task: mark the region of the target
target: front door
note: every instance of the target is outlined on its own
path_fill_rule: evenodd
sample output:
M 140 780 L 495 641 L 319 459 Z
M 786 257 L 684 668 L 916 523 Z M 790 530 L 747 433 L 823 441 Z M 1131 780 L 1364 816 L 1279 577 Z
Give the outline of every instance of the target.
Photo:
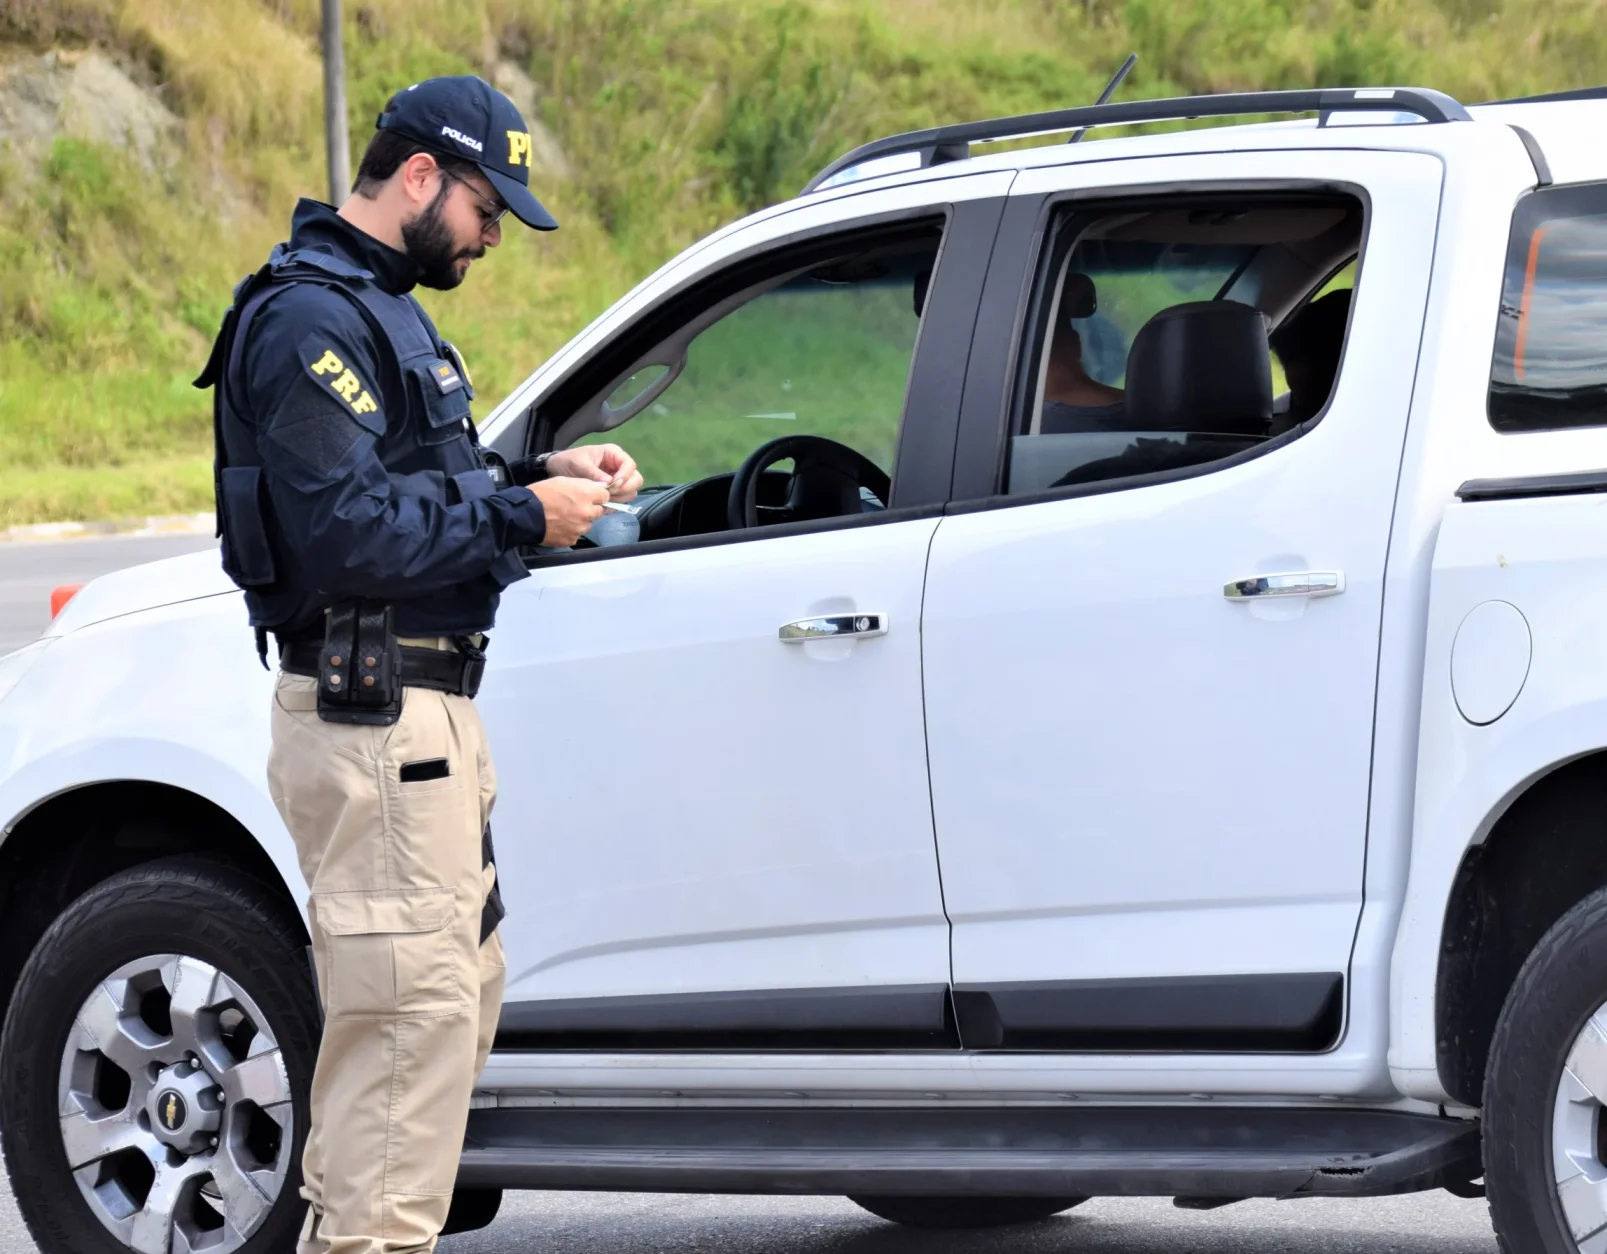
M 743 292 L 715 291 L 710 304 L 645 319 L 664 339 L 658 348 L 631 339 L 593 401 L 562 402 L 565 442 L 596 414 L 612 425 L 590 436 L 627 446 L 646 474 L 638 543 L 547 558 L 504 598 L 481 704 L 497 754 L 501 790 L 493 826 L 509 914 L 502 928 L 510 965 L 499 1049 L 944 1049 L 956 1045 L 947 1003 L 949 956 L 931 818 L 922 699 L 920 615 L 927 556 L 950 466 L 906 454 L 918 431 L 934 423 L 947 457 L 960 408 L 958 387 L 929 385 L 964 359 L 987 249 L 953 247 L 957 222 L 992 229 L 1001 205 L 989 205 L 790 246 L 770 263 L 743 263 Z M 795 450 L 754 478 L 754 492 L 730 491 L 737 465 L 777 436 L 818 436 L 866 460 Z M 622 426 L 609 417 L 639 393 L 655 399 Z
M 1362 900 L 1375 690 L 1386 551 L 1434 240 L 1440 173 L 1434 159 L 1409 153 L 1240 154 L 1203 163 L 1194 191 L 1145 193 L 1141 172 L 1104 207 L 1090 190 L 1057 204 L 1062 189 L 1099 173 L 1038 171 L 1018 182 L 1020 221 L 1041 203 L 1044 242 L 1028 269 L 1031 313 L 1005 419 L 980 410 L 980 421 L 1006 432 L 999 477 L 941 524 L 932 549 L 923 632 L 935 818 L 953 946 L 957 1014 L 967 1046 L 1123 1053 L 1143 1050 L 1324 1052 L 1344 1031 L 1344 983 Z
M 510 913 L 504 925 L 510 976 L 502 1024 L 504 1044 L 730 1048 L 928 1045 L 941 1038 L 948 956 L 927 793 L 920 686 L 919 612 L 926 551 L 936 521 L 916 521 L 558 567 L 532 577 L 530 593 L 510 598 L 498 637 L 499 671 L 482 704 L 499 755 L 501 795 L 494 825 Z M 869 616 L 886 634 L 784 643 L 781 626 L 808 618 Z M 533 741 L 519 744 L 502 729 L 519 721 L 537 729 Z

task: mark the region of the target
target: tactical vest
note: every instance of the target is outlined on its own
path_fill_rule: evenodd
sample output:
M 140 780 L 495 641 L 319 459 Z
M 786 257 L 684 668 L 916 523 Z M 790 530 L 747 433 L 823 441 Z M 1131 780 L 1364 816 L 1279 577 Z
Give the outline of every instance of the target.
M 214 387 L 215 487 L 217 526 L 225 572 L 243 589 L 261 650 L 265 650 L 265 632 L 297 626 L 336 598 L 296 580 L 293 556 L 286 554 L 266 487 L 255 419 L 247 407 L 242 368 L 253 320 L 270 301 L 296 283 L 316 283 L 353 301 L 371 327 L 382 354 L 391 356 L 372 385 L 382 390 L 384 403 L 365 413 L 353 405 L 353 417 L 378 439 L 377 450 L 396 489 L 451 505 L 492 493 L 496 488 L 469 417 L 472 387 L 454 348 L 442 341 L 413 296 L 388 293 L 376 284 L 372 273 L 316 249 L 291 250 L 280 244 L 262 269 L 239 284 L 197 388 Z M 524 572 L 517 556 L 509 552 L 488 574 L 502 587 Z

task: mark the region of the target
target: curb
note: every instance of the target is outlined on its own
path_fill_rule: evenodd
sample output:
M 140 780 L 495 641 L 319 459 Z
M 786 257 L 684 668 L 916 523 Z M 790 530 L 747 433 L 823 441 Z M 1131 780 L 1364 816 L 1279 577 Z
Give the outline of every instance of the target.
M 0 544 L 9 542 L 22 543 L 116 537 L 141 537 L 179 535 L 211 535 L 215 533 L 215 514 L 204 513 L 89 522 L 62 522 L 14 526 L 0 530 Z

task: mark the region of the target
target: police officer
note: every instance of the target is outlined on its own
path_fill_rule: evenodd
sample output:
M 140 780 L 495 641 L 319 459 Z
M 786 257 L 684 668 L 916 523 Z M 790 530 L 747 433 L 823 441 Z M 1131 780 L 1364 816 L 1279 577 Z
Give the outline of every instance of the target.
M 450 1202 L 473 1083 L 488 1054 L 500 1007 L 504 975 L 489 817 L 497 785 L 483 729 L 472 701 L 501 588 L 524 575 L 520 546 L 572 544 L 601 515 L 605 501 L 631 499 L 642 482 L 633 461 L 615 445 L 571 449 L 504 465 L 478 444 L 468 410 L 473 386 L 461 360 L 409 293 L 417 285 L 450 290 L 499 238 L 506 213 L 541 231 L 558 225 L 529 192 L 530 131 L 512 103 L 482 80 L 468 76 L 422 81 L 389 101 L 361 163 L 353 195 L 338 209 L 304 199 L 266 267 L 240 284 L 199 386 L 214 386 L 218 507 L 225 568 L 243 588 L 260 650 L 275 636 L 281 665 L 272 713 L 270 792 L 294 840 L 310 894 L 308 912 L 325 1025 L 312 1086 L 311 1124 L 302 1161 L 308 1210 L 298 1254 L 375 1254 L 433 1249 Z

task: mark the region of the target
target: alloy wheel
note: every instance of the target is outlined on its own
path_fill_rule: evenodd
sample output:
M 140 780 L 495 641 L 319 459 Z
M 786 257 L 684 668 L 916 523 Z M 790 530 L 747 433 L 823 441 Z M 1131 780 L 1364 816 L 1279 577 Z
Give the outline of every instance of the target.
M 266 1217 L 285 1182 L 295 1132 L 292 1093 L 284 1059 L 271 1027 L 252 998 L 230 976 L 194 956 L 155 954 L 121 966 L 95 987 L 80 1007 L 63 1053 L 58 1090 L 61 1134 L 69 1167 L 88 1207 L 115 1238 L 140 1254 L 227 1254 L 245 1243 Z
M 1607 1102 L 1607 1004 L 1588 1019 L 1570 1048 L 1558 1088 L 1553 1115 L 1553 1164 L 1559 1204 L 1580 1254 L 1607 1254 L 1607 1118 L 1603 1118 Z

